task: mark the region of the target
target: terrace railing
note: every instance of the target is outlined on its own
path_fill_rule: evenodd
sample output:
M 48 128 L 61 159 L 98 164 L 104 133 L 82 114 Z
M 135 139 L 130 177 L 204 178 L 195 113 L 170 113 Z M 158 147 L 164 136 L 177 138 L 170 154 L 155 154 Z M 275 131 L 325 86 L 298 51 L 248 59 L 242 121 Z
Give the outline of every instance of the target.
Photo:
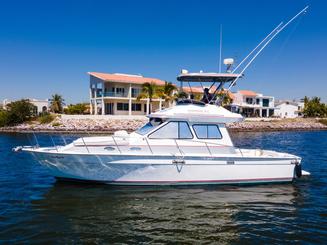
M 126 92 L 105 92 L 101 93 L 103 92 L 98 92 L 97 95 L 97 97 L 103 97 L 101 96 L 106 97 L 128 97 L 128 93 Z

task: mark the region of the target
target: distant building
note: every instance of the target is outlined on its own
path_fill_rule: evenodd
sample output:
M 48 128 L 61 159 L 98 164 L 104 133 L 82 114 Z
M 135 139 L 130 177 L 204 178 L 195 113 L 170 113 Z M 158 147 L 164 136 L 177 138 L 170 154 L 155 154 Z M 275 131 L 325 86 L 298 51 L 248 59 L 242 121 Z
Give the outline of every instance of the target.
M 274 101 L 275 101 L 273 96 L 268 96 L 261 94 L 248 90 L 241 90 L 234 93 L 233 94 L 233 102 L 231 105 L 231 111 L 234 112 L 239 113 L 246 117 L 270 117 L 274 116 L 274 112 L 275 108 Z
M 35 106 L 34 113 L 37 115 L 43 112 L 47 112 L 49 111 L 50 101 L 49 99 L 41 100 L 35 99 L 31 98 L 33 99 L 28 99 L 30 103 L 34 105 Z M 11 103 L 12 101 L 5 99 L 2 104 L 2 108 L 5 109 L 7 109 L 7 105 Z
M 90 78 L 90 114 L 115 115 L 144 115 L 148 114 L 150 110 L 149 107 L 150 106 L 149 99 L 142 99 L 138 101 L 137 98 L 141 92 L 143 84 L 147 82 L 151 83 L 152 82 L 159 86 L 164 86 L 166 82 L 159 79 L 153 78 L 148 78 L 138 75 L 123 74 L 117 73 L 111 74 L 95 72 L 89 72 Z M 163 106 L 165 101 L 162 99 L 153 99 L 151 111 L 160 110 Z
M 281 101 L 276 102 L 275 115 L 276 116 L 282 118 L 293 118 L 300 117 L 302 116 L 302 112 L 304 108 L 304 102 L 300 102 L 285 100 Z

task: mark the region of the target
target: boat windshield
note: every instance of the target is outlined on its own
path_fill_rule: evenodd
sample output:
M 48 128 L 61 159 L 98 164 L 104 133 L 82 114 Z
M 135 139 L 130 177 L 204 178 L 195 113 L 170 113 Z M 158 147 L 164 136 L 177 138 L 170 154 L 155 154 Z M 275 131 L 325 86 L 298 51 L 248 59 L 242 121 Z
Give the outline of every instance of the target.
M 150 121 L 136 131 L 136 133 L 141 134 L 139 135 L 144 135 L 151 131 L 153 129 L 157 127 L 164 122 L 159 118 L 151 118 Z

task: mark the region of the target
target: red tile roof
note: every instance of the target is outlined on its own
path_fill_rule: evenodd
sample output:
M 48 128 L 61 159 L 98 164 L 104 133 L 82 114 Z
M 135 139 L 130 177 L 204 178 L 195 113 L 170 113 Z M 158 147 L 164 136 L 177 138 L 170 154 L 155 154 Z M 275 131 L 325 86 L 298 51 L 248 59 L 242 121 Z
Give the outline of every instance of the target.
M 127 83 L 138 84 L 143 84 L 147 82 L 151 83 L 152 82 L 159 86 L 163 86 L 165 85 L 165 81 L 159 79 L 153 78 L 147 78 L 142 76 L 125 74 L 120 74 L 116 73 L 112 74 L 95 72 L 88 72 L 89 75 L 100 79 L 104 81 L 113 82 Z
M 258 94 L 254 92 L 249 90 L 239 90 L 238 93 L 239 93 L 246 96 L 255 96 Z

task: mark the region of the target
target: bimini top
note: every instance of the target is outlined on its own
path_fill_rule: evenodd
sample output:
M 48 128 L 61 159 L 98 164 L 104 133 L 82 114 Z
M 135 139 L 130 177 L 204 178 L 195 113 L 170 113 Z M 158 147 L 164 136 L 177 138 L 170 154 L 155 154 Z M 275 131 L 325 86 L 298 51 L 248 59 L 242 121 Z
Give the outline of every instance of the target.
M 231 82 L 235 80 L 236 78 L 244 76 L 242 74 L 226 73 L 205 73 L 201 72 L 199 73 L 181 73 L 177 78 L 178 81 L 197 82 Z
M 222 107 L 214 105 L 208 104 L 203 105 L 197 104 L 180 104 L 173 107 L 162 110 L 148 115 L 149 118 L 156 118 L 176 120 L 184 120 L 193 122 L 212 123 L 227 123 L 238 122 L 243 121 L 243 117 L 239 114 L 230 112 L 230 111 Z

